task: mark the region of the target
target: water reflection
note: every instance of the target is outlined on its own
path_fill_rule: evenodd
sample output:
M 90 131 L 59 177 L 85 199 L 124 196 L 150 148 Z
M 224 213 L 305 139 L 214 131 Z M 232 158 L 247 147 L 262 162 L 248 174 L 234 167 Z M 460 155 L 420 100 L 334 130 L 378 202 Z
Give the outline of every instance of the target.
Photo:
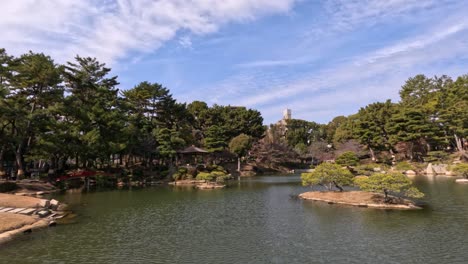
M 17 263 L 223 263 L 440 263 L 462 263 L 468 258 L 468 254 L 464 247 L 468 241 L 467 207 L 468 201 L 468 186 L 453 183 L 455 178 L 416 176 L 413 181 L 427 196 L 423 199 L 429 206 L 421 211 L 390 211 L 333 205 L 293 199 L 298 194 L 311 189 L 301 186 L 299 175 L 246 178 L 233 182 L 224 190 L 204 191 L 188 188 L 159 186 L 155 188 L 60 194 L 56 198 L 69 203 L 79 216 L 76 224 L 60 226 L 27 236 L 0 249 L 0 262 Z

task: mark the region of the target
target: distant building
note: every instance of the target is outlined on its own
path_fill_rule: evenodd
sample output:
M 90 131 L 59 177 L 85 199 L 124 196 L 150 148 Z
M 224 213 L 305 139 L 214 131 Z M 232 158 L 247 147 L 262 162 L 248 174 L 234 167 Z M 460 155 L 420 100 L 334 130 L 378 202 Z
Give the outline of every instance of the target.
M 292 115 L 291 109 L 285 109 L 283 112 L 283 119 L 286 120 L 290 120 Z
M 285 140 L 285 136 L 288 129 L 287 128 L 287 121 L 292 119 L 292 113 L 291 109 L 284 109 L 283 111 L 283 115 L 282 119 L 277 122 L 275 123 L 277 124 L 271 124 L 268 129 L 267 131 L 267 135 L 266 140 L 270 143 L 277 143 L 284 142 Z

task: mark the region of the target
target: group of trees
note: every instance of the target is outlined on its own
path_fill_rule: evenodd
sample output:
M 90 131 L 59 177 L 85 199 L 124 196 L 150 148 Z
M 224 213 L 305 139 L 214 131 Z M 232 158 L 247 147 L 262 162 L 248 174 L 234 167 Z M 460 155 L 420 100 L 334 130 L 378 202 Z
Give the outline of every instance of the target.
M 71 165 L 78 167 L 94 167 L 120 163 L 128 166 L 137 163 L 147 166 L 172 163 L 178 150 L 191 144 L 204 147 L 211 151 L 226 150 L 230 141 L 241 134 L 252 140 L 260 138 L 264 132 L 263 119 L 258 111 L 241 107 L 215 105 L 210 107 L 204 102 L 196 101 L 189 104 L 180 103 L 175 100 L 168 89 L 157 83 L 142 82 L 130 89 L 119 90 L 117 77 L 111 75 L 111 69 L 94 59 L 77 56 L 74 61 L 59 65 L 47 55 L 32 52 L 16 57 L 8 55 L 4 49 L 0 49 L 0 177 L 5 175 L 4 164 L 13 167 L 19 179 L 34 168 L 47 166 L 51 169 L 64 168 Z M 234 142 L 232 148 L 238 155 L 244 155 L 246 147 L 236 147 Z
M 346 140 L 354 139 L 368 148 L 373 159 L 375 159 L 375 151 L 387 151 L 391 153 L 398 153 L 404 158 L 416 161 L 424 161 L 424 157 L 431 151 L 457 150 L 464 155 L 466 149 L 468 136 L 468 75 L 460 76 L 454 81 L 447 76 L 428 78 L 423 75 L 418 75 L 407 80 L 400 90 L 400 103 L 394 103 L 390 101 L 373 103 L 361 108 L 358 113 L 341 119 L 333 137 L 334 142 L 342 142 Z
M 337 164 L 327 163 L 321 163 L 313 172 L 307 173 L 302 173 L 301 177 L 303 185 L 319 185 L 325 187 L 328 191 L 332 191 L 336 187 L 340 192 L 344 191 L 343 186 L 348 186 L 353 185 L 358 186 L 362 191 L 375 192 L 384 194 L 384 202 L 390 202 L 391 200 L 389 196 L 391 194 L 407 197 L 421 198 L 425 195 L 412 185 L 412 181 L 406 176 L 400 172 L 374 173 L 369 176 L 363 176 L 355 177 L 348 169 Z
M 387 153 L 387 159 L 393 155 L 400 159 L 406 159 L 414 161 L 424 161 L 426 156 L 436 152 L 443 153 L 457 151 L 466 156 L 466 150 L 468 146 L 468 75 L 461 76 L 454 80 L 447 76 L 429 78 L 423 75 L 418 75 L 407 80 L 400 90 L 400 102 L 396 103 L 389 101 L 372 103 L 362 108 L 355 114 L 348 116 L 338 116 L 326 125 L 297 119 L 286 120 L 286 127 L 280 130 L 281 124 L 271 125 L 270 142 L 278 144 L 284 144 L 295 150 L 300 155 L 304 156 L 308 155 L 323 160 L 338 156 L 346 151 L 361 152 L 366 149 L 369 156 L 375 161 L 379 153 Z

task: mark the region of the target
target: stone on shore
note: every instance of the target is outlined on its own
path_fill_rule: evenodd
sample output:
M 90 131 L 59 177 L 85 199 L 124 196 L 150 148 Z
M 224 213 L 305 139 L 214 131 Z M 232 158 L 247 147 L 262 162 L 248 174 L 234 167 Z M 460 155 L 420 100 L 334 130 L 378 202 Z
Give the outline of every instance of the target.
M 50 208 L 54 210 L 58 210 L 57 209 L 59 206 L 59 201 L 58 201 L 54 199 L 50 200 Z

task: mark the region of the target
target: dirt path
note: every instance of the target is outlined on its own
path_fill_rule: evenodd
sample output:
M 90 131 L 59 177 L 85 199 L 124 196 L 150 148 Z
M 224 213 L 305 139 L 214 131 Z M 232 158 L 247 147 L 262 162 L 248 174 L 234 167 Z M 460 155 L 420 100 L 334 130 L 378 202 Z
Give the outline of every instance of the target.
M 4 194 L 0 193 L 0 207 L 4 207 L 25 208 L 36 208 L 41 207 L 41 202 L 44 200 L 39 198 L 26 196 L 21 196 L 9 194 Z

